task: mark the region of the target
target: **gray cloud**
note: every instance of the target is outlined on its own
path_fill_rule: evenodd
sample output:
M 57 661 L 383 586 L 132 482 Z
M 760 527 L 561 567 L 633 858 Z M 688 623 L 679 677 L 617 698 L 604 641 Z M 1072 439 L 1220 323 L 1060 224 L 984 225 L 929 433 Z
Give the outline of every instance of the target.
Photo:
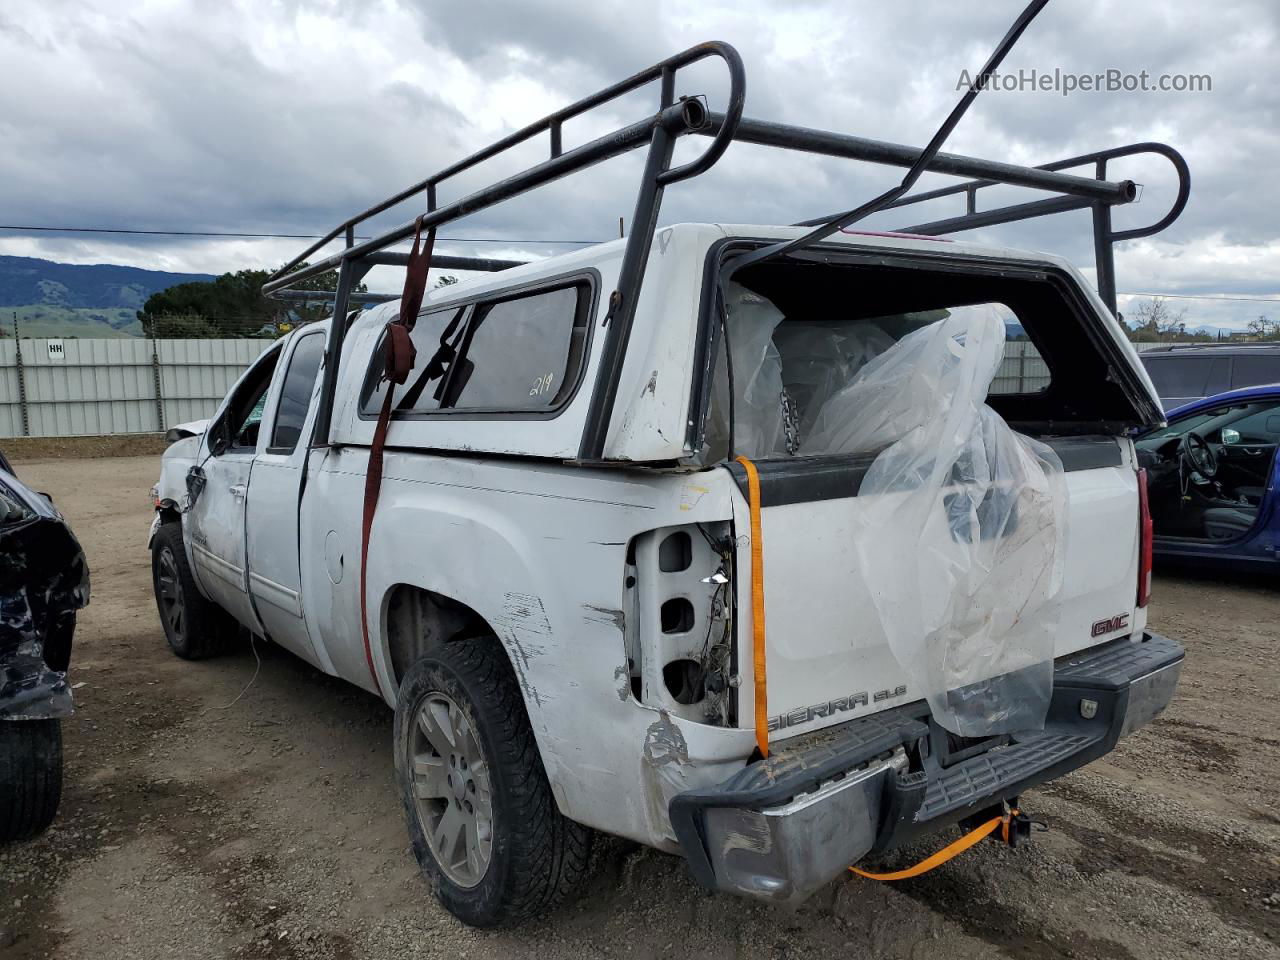
M 747 63 L 749 114 L 905 142 L 923 143 L 956 100 L 960 71 L 977 69 L 1022 4 L 1016 0 L 995 4 L 701 3 L 426 2 L 399 7 L 350 2 L 216 5 L 194 2 L 105 17 L 87 3 L 19 0 L 0 15 L 0 134 L 11 147 L 0 156 L 0 208 L 9 222 L 257 232 L 315 232 L 559 105 L 704 38 L 726 39 L 739 47 Z M 1280 8 L 1264 0 L 1221 0 L 1215 4 L 1101 3 L 1050 4 L 1011 55 L 1005 69 L 1210 73 L 1209 94 L 985 92 L 946 149 L 1033 164 L 1126 141 L 1164 139 L 1185 152 L 1193 168 L 1193 199 L 1182 219 L 1155 243 L 1127 245 L 1120 254 L 1121 289 L 1275 294 L 1280 288 L 1280 186 L 1270 174 L 1280 160 L 1274 58 Z M 901 176 L 899 171 L 738 146 L 707 176 L 669 191 L 663 219 L 785 222 L 853 205 Z M 450 228 L 453 235 L 604 238 L 615 234 L 618 215 L 629 217 L 640 158 L 630 156 Z M 23 238 L 0 234 L 0 251 L 207 269 L 230 269 L 283 259 L 297 244 L 91 238 Z M 981 232 L 980 238 L 1060 251 L 1085 268 L 1092 264 L 1086 215 Z M 1114 171 L 1145 183 L 1143 203 L 1116 213 L 1119 226 L 1156 218 L 1171 199 L 1171 179 L 1159 165 L 1125 164 Z M 575 143 L 649 111 L 654 100 L 634 97 L 565 131 Z M 541 145 L 441 189 L 446 199 L 542 156 Z M 710 68 L 692 72 L 681 91 L 723 97 L 721 74 Z M 880 217 L 868 226 L 902 226 L 900 213 Z M 380 224 L 406 220 L 418 207 L 410 204 Z M 513 244 L 538 255 L 553 248 Z

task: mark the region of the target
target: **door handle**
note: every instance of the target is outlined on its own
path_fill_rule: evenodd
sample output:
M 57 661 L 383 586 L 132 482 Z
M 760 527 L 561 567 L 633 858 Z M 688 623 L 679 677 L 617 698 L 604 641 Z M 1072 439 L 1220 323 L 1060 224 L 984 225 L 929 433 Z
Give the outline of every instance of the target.
M 232 496 L 237 499 L 244 499 L 248 487 L 244 484 L 235 484 L 230 487 L 229 491 Z

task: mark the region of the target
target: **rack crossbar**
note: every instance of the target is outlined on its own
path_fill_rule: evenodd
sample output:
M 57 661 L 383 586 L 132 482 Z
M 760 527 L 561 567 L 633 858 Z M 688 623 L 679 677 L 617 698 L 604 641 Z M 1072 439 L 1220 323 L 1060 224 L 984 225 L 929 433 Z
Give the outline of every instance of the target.
M 421 221 L 423 229 L 428 230 L 477 212 L 568 175 L 646 144 L 652 133 L 653 121 L 647 120 L 636 123 L 529 168 L 521 173 L 489 185 L 456 201 L 426 213 Z M 301 269 L 282 268 L 263 287 L 264 293 L 270 293 L 302 280 L 338 268 L 344 260 L 359 260 L 411 237 L 416 229 L 416 218 Z M 291 266 L 296 267 L 309 253 L 296 257 Z
M 743 118 L 737 126 L 734 139 L 741 142 L 906 168 L 911 167 L 924 151 L 920 148 L 776 122 Z M 1132 181 L 1111 182 L 954 154 L 938 152 L 925 168 L 931 172 L 978 178 L 988 178 L 991 183 L 1001 183 L 1080 196 L 1113 204 L 1128 203 L 1136 198 L 1137 191 Z M 711 112 L 709 126 L 697 132 L 708 136 L 721 129 L 725 119 L 722 114 Z M 902 205 L 902 200 L 888 206 Z M 812 223 L 825 222 L 819 218 Z
M 349 301 L 373 302 L 386 297 L 353 291 L 373 265 L 406 265 L 408 255 L 387 249 L 413 235 L 416 228 L 435 229 L 632 150 L 648 148 L 614 292 L 610 296 L 597 374 L 577 461 L 595 463 L 602 459 L 639 294 L 666 186 L 707 172 L 734 141 L 909 169 L 899 192 L 907 190 L 922 170 L 965 178 L 965 182 L 912 195 L 886 196 L 876 210 L 895 209 L 952 196 L 965 197 L 965 214 L 910 226 L 903 231 L 934 236 L 1082 209 L 1092 210 L 1099 294 L 1115 310 L 1114 246 L 1117 241 L 1150 235 L 1164 229 L 1180 215 L 1189 195 L 1189 172 L 1180 153 L 1159 142 L 1135 144 L 1032 167 L 936 151 L 974 94 L 971 90 L 926 149 L 775 122 L 743 118 L 745 73 L 739 54 L 729 44 L 713 42 L 697 45 L 540 119 L 349 218 L 273 274 L 263 286 L 264 294 L 305 301 L 328 299 L 329 294 L 291 291 L 296 283 L 337 268 L 339 276 L 333 316 L 344 318 Z M 1135 202 L 1140 191 L 1132 180 L 1107 180 L 1107 161 L 1145 153 L 1161 155 L 1173 165 L 1178 177 L 1178 193 L 1169 210 L 1153 224 L 1117 231 L 1111 228 L 1111 208 Z M 658 109 L 652 115 L 567 151 L 563 147 L 563 123 L 655 81 L 659 86 Z M 448 204 L 438 204 L 437 185 L 542 134 L 548 136 L 546 159 Z M 724 112 L 710 112 L 702 98 L 675 98 L 678 70 L 706 58 L 720 58 L 729 73 L 729 93 Z M 327 443 L 346 324 L 336 321 L 326 346 L 321 402 L 316 421 L 316 442 Z M 424 192 L 427 206 L 422 216 L 357 243 L 357 226 Z M 978 211 L 977 192 L 999 184 L 1051 193 L 1051 197 Z M 455 257 L 433 256 L 432 265 L 453 269 L 499 271 L 519 265 L 519 261 Z M 691 133 L 707 137 L 711 143 L 694 160 L 672 167 L 674 141 Z M 1034 0 L 993 55 L 995 63 L 1044 3 Z M 341 237 L 345 248 L 304 267 L 303 262 Z M 835 227 L 862 209 L 801 224 Z M 1092 177 L 1064 171 L 1090 164 L 1094 167 Z

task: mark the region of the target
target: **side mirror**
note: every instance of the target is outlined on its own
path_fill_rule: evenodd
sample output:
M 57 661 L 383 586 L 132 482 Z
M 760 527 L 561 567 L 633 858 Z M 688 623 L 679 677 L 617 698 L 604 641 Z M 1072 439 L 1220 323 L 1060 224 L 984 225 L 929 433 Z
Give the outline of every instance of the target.
M 1229 427 L 1224 427 L 1221 431 L 1221 442 L 1225 445 L 1239 444 L 1241 438 L 1240 433 L 1234 429 Z
M 210 452 L 215 457 L 220 456 L 226 452 L 228 445 L 225 435 L 220 432 L 215 436 L 211 438 L 210 445 Z
M 188 471 L 186 478 L 187 500 L 186 509 L 193 507 L 197 501 L 206 484 L 206 476 L 203 470 L 198 466 L 193 465 Z

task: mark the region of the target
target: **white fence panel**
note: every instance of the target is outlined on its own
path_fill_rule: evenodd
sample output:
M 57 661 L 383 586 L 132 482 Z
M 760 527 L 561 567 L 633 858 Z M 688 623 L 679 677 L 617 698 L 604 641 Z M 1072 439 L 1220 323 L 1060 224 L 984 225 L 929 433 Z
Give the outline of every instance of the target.
M 204 339 L 200 340 L 157 340 L 156 344 L 160 365 L 161 391 L 168 425 L 207 418 L 212 415 L 230 388 L 250 364 L 274 342 L 264 339 L 223 340 Z
M 177 423 L 209 417 L 241 373 L 274 341 L 262 339 L 229 340 L 25 339 L 18 342 L 0 339 L 0 437 L 96 435 L 159 431 Z M 27 426 L 24 432 L 22 392 L 24 386 Z M 21 350 L 21 376 L 18 364 L 18 346 Z
M 1012 394 L 1037 392 L 1047 387 L 1050 380 L 1049 368 L 1031 342 L 1026 340 L 1010 340 L 1005 343 L 1004 357 L 993 380 L 991 393 Z
M 154 376 L 147 340 L 60 340 L 33 339 L 22 341 L 24 372 L 31 436 L 61 436 L 158 431 L 160 427 L 155 399 Z
M 23 432 L 21 407 L 19 401 L 19 382 L 16 364 L 17 349 L 15 341 L 8 339 L 0 339 L 0 436 L 21 436 Z

